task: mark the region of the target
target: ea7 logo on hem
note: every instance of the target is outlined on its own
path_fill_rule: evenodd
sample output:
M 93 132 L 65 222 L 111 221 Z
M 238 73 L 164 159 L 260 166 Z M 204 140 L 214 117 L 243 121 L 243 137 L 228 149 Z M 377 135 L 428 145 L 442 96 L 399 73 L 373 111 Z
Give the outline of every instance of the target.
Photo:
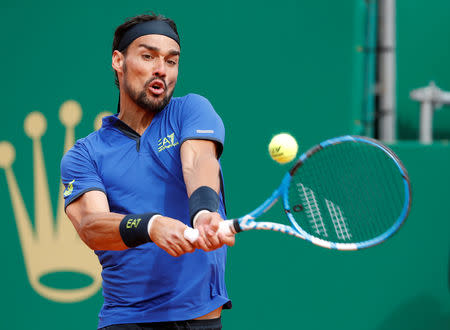
M 179 144 L 179 142 L 175 141 L 174 137 L 174 133 L 173 133 L 171 134 L 170 134 L 165 137 L 158 140 L 158 152 L 160 152 L 164 150 L 175 146 Z

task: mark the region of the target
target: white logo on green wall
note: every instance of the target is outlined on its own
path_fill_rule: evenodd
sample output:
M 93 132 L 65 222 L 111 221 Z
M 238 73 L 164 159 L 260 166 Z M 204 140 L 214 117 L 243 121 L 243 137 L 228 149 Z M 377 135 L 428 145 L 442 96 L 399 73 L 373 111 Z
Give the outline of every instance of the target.
M 24 258 L 26 271 L 31 285 L 35 291 L 47 299 L 59 302 L 77 302 L 87 299 L 96 293 L 101 285 L 101 268 L 95 255 L 81 240 L 64 212 L 63 186 L 60 182 L 56 219 L 54 219 L 41 140 L 47 129 L 46 119 L 41 112 L 31 112 L 26 118 L 24 124 L 25 133 L 32 140 L 33 148 L 34 196 L 35 211 L 34 228 L 33 227 L 12 167 L 15 160 L 15 149 L 12 144 L 6 141 L 0 141 L 0 165 L 5 171 L 11 201 Z M 66 130 L 64 146 L 64 153 L 75 143 L 75 128 L 81 120 L 82 112 L 80 105 L 75 101 L 69 100 L 62 104 L 59 111 L 59 117 Z M 58 274 L 79 274 L 90 279 L 84 286 L 73 288 L 62 288 L 52 284 L 52 279 L 56 279 Z M 100 128 L 102 117 L 111 113 L 103 112 L 98 115 L 94 124 L 95 129 Z M 59 173 L 52 173 L 52 176 L 59 175 Z

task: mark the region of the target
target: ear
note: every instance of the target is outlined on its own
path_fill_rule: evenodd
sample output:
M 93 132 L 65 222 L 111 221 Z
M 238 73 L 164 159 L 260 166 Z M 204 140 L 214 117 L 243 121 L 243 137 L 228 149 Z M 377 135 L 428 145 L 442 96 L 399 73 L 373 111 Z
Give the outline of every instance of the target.
M 112 68 L 117 72 L 118 76 L 123 73 L 123 66 L 125 59 L 124 55 L 120 52 L 117 50 L 115 50 L 112 55 Z

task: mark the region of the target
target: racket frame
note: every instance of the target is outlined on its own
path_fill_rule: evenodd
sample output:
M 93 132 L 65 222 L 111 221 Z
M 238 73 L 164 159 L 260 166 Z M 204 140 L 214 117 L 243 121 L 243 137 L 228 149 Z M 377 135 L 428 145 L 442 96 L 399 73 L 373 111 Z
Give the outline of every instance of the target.
M 256 209 L 242 217 L 225 221 L 233 233 L 255 229 L 256 230 L 270 230 L 285 233 L 300 238 L 304 239 L 316 245 L 330 249 L 343 250 L 357 250 L 367 248 L 381 243 L 398 231 L 406 219 L 411 207 L 411 187 L 409 177 L 405 168 L 402 163 L 392 150 L 373 139 L 367 137 L 347 135 L 327 140 L 313 147 L 299 157 L 296 163 L 284 177 L 279 187 L 273 192 L 271 196 Z M 392 159 L 401 174 L 404 185 L 405 201 L 401 212 L 399 216 L 390 228 L 382 234 L 369 240 L 355 243 L 340 243 L 327 241 L 314 236 L 308 233 L 299 226 L 291 212 L 289 201 L 289 187 L 292 177 L 305 161 L 315 153 L 331 145 L 355 141 L 369 144 L 379 148 Z M 282 196 L 284 210 L 292 226 L 285 225 L 274 222 L 258 222 L 254 220 L 268 211 L 278 200 Z

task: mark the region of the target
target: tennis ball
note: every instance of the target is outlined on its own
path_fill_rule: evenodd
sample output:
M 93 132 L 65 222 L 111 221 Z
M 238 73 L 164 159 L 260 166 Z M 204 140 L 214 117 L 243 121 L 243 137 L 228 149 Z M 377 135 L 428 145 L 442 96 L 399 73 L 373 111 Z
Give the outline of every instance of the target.
M 276 161 L 281 164 L 287 163 L 293 160 L 296 156 L 298 150 L 298 146 L 296 140 L 290 134 L 286 133 L 281 133 L 274 136 L 271 141 L 268 148 L 270 156 Z

